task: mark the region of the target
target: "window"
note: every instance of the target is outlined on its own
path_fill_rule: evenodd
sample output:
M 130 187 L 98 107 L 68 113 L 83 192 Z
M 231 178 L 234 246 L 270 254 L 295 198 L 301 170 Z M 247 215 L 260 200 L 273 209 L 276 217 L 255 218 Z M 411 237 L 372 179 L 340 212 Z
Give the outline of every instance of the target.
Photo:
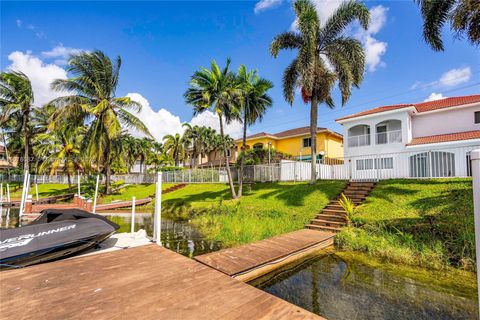
M 356 160 L 356 166 L 357 170 L 369 170 L 373 169 L 373 159 L 358 159 L 360 160 Z
M 258 143 L 254 145 L 253 148 L 258 150 L 259 149 L 263 149 L 263 144 L 262 143 Z
M 311 147 L 312 142 L 311 139 L 312 138 L 304 138 L 303 141 L 303 145 L 304 149 L 306 147 Z
M 480 124 L 480 111 L 476 111 L 478 112 L 474 112 L 474 118 L 475 124 Z
M 356 166 L 357 170 L 362 170 L 383 169 L 393 169 L 393 159 L 394 158 L 390 157 L 389 158 L 371 159 L 362 159 L 356 160 Z
M 417 154 L 410 156 L 410 177 L 446 177 L 455 176 L 455 156 L 453 153 L 440 151 L 433 151 L 431 152 L 425 152 Z
M 227 157 L 231 157 L 231 150 L 229 149 L 227 149 Z

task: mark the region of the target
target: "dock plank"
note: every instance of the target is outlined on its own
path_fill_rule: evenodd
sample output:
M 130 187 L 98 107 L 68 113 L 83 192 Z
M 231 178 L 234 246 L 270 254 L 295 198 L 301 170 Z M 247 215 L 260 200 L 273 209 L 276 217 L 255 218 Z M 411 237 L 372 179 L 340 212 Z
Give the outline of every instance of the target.
M 334 237 L 334 233 L 304 229 L 274 237 L 238 247 L 224 249 L 219 251 L 202 255 L 195 257 L 196 260 L 228 275 L 234 276 L 276 260 L 281 259 L 291 254 L 322 243 L 326 243 Z
M 0 272 L 0 314 L 3 319 L 183 319 L 323 319 L 318 316 L 197 262 L 154 244 L 134 248 L 58 261 L 19 269 Z

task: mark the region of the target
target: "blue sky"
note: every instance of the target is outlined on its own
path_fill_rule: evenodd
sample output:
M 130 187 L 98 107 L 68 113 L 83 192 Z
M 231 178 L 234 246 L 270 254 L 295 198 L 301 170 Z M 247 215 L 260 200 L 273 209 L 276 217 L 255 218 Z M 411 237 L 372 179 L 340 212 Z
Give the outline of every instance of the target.
M 185 104 L 182 95 L 193 72 L 201 66 L 208 66 L 213 58 L 223 65 L 226 58 L 230 56 L 234 69 L 243 63 L 250 69 L 257 69 L 260 75 L 273 81 L 275 86 L 271 93 L 274 103 L 262 122 L 250 128 L 249 133 L 264 131 L 273 133 L 291 128 L 309 125 L 309 109 L 298 96 L 293 106 L 289 106 L 283 99 L 281 80 L 283 71 L 295 53 L 283 51 L 276 60 L 269 55 L 268 47 L 274 35 L 292 28 L 294 17 L 290 0 L 264 0 L 257 2 L 253 1 L 137 2 L 40 2 L 1 2 L 1 70 L 20 69 L 31 77 L 36 93 L 36 102 L 41 103 L 55 96 L 49 89 L 49 83 L 52 79 L 66 76 L 64 69 L 67 55 L 82 50 L 100 49 L 112 57 L 120 55 L 123 61 L 118 96 L 129 95 L 146 105 L 141 117 L 157 137 L 179 130 L 181 122 L 218 126 L 213 115 L 208 114 L 192 119 L 192 108 Z M 422 22 L 418 8 L 413 1 L 369 1 L 365 4 L 372 10 L 372 22 L 369 31 L 362 31 L 356 26 L 352 26 L 349 32 L 361 40 L 367 50 L 368 64 L 364 81 L 360 89 L 354 91 L 348 104 L 342 108 L 336 92 L 337 109 L 329 110 L 322 106 L 319 112 L 319 125 L 341 132 L 342 128 L 333 120 L 345 115 L 381 105 L 423 101 L 433 94 L 433 98 L 479 93 L 480 71 L 479 51 L 463 40 L 454 39 L 447 27 L 444 33 L 445 53 L 433 52 L 422 40 Z M 321 18 L 328 16 L 340 1 L 315 1 Z M 233 135 L 238 135 L 240 126 L 234 123 L 228 130 Z

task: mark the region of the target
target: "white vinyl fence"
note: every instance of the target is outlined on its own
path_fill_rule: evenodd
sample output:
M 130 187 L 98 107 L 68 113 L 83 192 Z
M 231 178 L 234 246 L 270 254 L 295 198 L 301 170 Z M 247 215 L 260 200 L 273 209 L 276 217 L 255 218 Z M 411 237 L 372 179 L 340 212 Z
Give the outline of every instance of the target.
M 374 181 L 386 179 L 411 178 L 433 178 L 466 177 L 471 175 L 470 152 L 479 146 L 468 147 L 419 149 L 397 153 L 371 154 L 354 156 L 342 158 L 327 158 L 317 161 L 316 166 L 317 179 L 364 181 Z M 244 172 L 244 180 L 248 182 L 255 181 L 261 182 L 272 181 L 309 181 L 311 176 L 311 161 L 300 161 L 282 160 L 280 164 L 246 166 Z M 164 183 L 224 183 L 228 182 L 227 172 L 225 168 L 189 169 L 163 172 L 162 179 Z M 112 175 L 112 182 L 121 181 L 127 184 L 156 183 L 156 174 L 151 174 L 136 174 Z M 67 183 L 67 177 L 62 175 L 51 176 L 45 175 L 32 175 L 31 179 L 32 183 Z M 9 180 L 5 174 L 0 176 L 0 182 L 12 181 L 23 182 L 23 175 L 11 175 Z M 239 169 L 232 165 L 231 170 L 233 180 L 238 181 Z M 71 176 L 72 185 L 77 183 L 78 176 Z

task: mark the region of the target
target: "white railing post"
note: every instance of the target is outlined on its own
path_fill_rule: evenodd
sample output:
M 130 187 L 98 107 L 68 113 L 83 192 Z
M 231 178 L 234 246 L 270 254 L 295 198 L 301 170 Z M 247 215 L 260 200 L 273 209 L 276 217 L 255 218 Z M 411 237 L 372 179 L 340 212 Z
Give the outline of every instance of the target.
M 0 183 L 0 208 L 3 202 L 3 183 Z M 1 214 L 0 216 L 1 218 Z
M 22 195 L 20 205 L 19 216 L 20 220 L 23 215 L 24 205 L 24 201 L 25 203 L 27 192 L 28 194 L 27 187 L 28 180 L 29 174 L 27 169 L 24 174 L 24 181 L 22 191 Z
M 162 203 L 161 205 L 162 197 L 162 172 L 157 172 L 157 181 L 155 197 L 155 203 L 154 224 L 154 238 L 156 242 L 156 244 L 161 246 L 161 209 Z
M 99 182 L 99 175 L 97 175 L 96 180 L 96 184 L 94 197 L 93 210 L 94 215 L 96 212 L 97 198 L 98 194 Z
M 77 193 L 79 198 L 81 195 L 81 185 L 80 178 L 80 174 L 77 174 L 77 190 L 78 188 Z
M 473 190 L 474 212 L 475 232 L 476 252 L 477 274 L 477 285 L 480 290 L 480 272 L 478 272 L 478 267 L 480 264 L 480 149 L 476 149 L 471 152 L 471 163 L 472 173 L 473 181 L 472 179 Z M 480 306 L 480 294 L 479 296 L 479 308 Z
M 37 203 L 39 200 L 38 188 L 38 184 L 36 182 L 35 184 L 36 198 Z
M 136 199 L 134 195 L 132 198 L 132 202 L 131 219 L 131 236 L 133 237 L 135 230 L 135 213 Z
M 10 199 L 10 190 L 8 182 L 6 188 L 7 196 L 7 201 L 9 204 L 11 200 Z

